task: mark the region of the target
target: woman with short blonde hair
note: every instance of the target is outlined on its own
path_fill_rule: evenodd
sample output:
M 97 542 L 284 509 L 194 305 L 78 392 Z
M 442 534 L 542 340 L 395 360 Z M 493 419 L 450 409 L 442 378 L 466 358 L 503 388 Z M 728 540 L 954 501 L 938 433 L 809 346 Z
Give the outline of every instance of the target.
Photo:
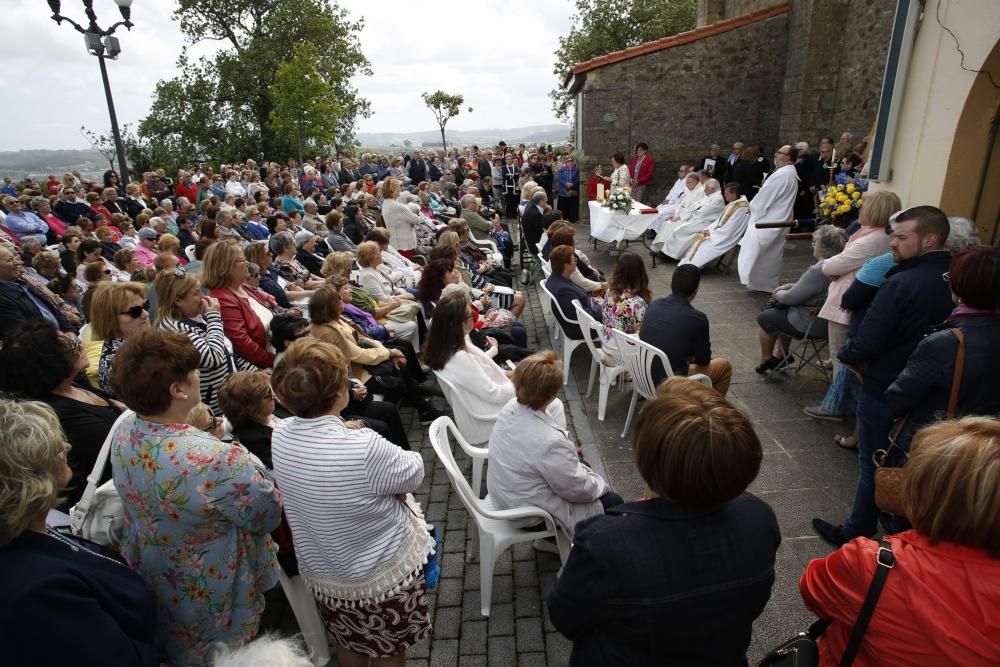
M 149 328 L 149 303 L 146 297 L 146 289 L 143 285 L 133 282 L 102 282 L 96 289 L 89 305 L 89 314 L 92 339 L 104 341 L 98 366 L 98 378 L 101 390 L 114 399 L 115 395 L 108 381 L 114 357 L 129 337 Z
M 837 664 L 842 658 L 860 606 L 877 568 L 891 549 L 892 569 L 867 628 L 858 655 L 866 664 L 965 665 L 997 664 L 1000 659 L 1000 635 L 997 631 L 996 615 L 984 610 L 995 609 L 1000 581 L 1000 421 L 984 416 L 939 422 L 920 431 L 913 439 L 902 485 L 903 504 L 913 529 L 883 538 L 889 545 L 859 536 L 828 556 L 810 561 L 798 584 L 806 607 L 821 618 L 832 621 L 819 642 L 821 664 Z
M 72 477 L 66 458 L 70 449 L 53 409 L 40 402 L 4 400 L 0 400 L 0 584 L 7 600 L 0 617 L 5 632 L 4 659 L 11 664 L 42 665 L 106 662 L 109 656 L 117 656 L 115 663 L 155 667 L 161 663 L 154 639 L 157 620 L 156 601 L 143 581 L 116 553 L 88 541 L 48 527 L 45 519 Z M 45 641 L 37 641 L 38 627 L 47 627 Z
M 251 296 L 242 288 L 247 278 L 247 260 L 235 239 L 215 242 L 205 252 L 203 270 L 201 276 L 203 286 L 208 288 L 210 296 L 218 300 L 225 335 L 232 343 L 236 357 L 236 365 L 243 370 L 255 370 L 259 368 L 269 368 L 273 365 L 274 353 L 268 348 L 267 328 L 273 315 L 272 311 Z

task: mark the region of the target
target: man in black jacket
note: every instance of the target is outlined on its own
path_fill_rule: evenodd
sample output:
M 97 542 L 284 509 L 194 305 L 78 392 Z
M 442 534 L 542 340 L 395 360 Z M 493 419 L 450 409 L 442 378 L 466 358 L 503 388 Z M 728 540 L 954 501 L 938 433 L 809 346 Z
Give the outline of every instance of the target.
M 725 398 L 731 382 L 732 366 L 728 359 L 721 357 L 712 357 L 711 350 L 709 322 L 705 314 L 693 307 L 691 303 L 697 295 L 701 273 L 699 267 L 690 264 L 679 266 L 671 277 L 671 295 L 654 300 L 647 309 L 639 336 L 641 340 L 650 344 L 664 352 L 670 362 L 672 374 L 683 376 L 702 373 L 712 380 L 713 388 Z M 653 367 L 653 381 L 658 384 L 668 377 L 666 370 L 657 361 Z
M 544 212 L 550 208 L 547 201 L 547 195 L 544 191 L 540 190 L 533 194 L 530 203 L 526 205 L 522 220 L 522 232 L 524 241 L 533 256 L 537 256 L 539 252 L 538 244 L 544 231 L 543 218 Z
M 61 331 L 73 331 L 72 327 L 64 315 L 52 304 L 48 298 L 23 279 L 24 268 L 20 256 L 5 246 L 0 246 L 0 336 L 5 336 L 23 322 L 30 320 L 45 320 Z
M 859 476 L 852 513 L 843 526 L 837 526 L 818 518 L 813 519 L 813 527 L 824 540 L 839 546 L 858 536 L 872 536 L 877 528 L 878 511 L 874 498 L 874 452 L 886 447 L 893 423 L 892 413 L 885 397 L 886 391 L 905 367 L 909 357 L 930 327 L 943 321 L 954 308 L 949 285 L 943 278 L 949 267 L 950 255 L 945 247 L 950 228 L 947 216 L 934 206 L 918 206 L 902 212 L 894 224 L 890 246 L 897 264 L 888 272 L 886 281 L 879 289 L 856 334 L 838 353 L 839 360 L 862 375 L 862 388 L 857 410 L 859 461 Z

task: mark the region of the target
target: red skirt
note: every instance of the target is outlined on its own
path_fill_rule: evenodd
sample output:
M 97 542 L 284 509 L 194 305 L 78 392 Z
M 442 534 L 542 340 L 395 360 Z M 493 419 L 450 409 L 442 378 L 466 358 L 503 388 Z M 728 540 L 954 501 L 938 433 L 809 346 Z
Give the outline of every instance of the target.
M 409 250 L 396 250 L 400 255 L 410 260 L 414 257 L 415 252 L 414 248 Z
M 318 599 L 317 604 L 326 630 L 333 638 L 336 645 L 351 652 L 377 659 L 393 657 L 401 654 L 430 635 L 432 629 L 424 578 L 422 573 L 415 581 L 405 586 L 396 594 L 379 603 L 357 603 L 350 606 L 346 603 L 329 605 Z

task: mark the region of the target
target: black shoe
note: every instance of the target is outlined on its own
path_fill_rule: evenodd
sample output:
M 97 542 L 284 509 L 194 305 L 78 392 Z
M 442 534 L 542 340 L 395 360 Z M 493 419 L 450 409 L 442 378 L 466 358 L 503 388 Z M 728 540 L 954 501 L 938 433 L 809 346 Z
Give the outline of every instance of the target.
M 839 547 L 854 539 L 844 532 L 843 525 L 834 525 L 824 520 L 817 518 L 813 518 L 811 523 L 817 534 L 825 541 L 837 547 Z
M 420 385 L 419 384 L 419 389 L 425 394 L 433 396 L 444 397 L 444 394 L 441 388 L 436 384 L 430 381 L 427 381 Z
M 434 408 L 428 408 L 425 412 L 421 413 L 419 417 L 421 425 L 430 425 L 435 420 L 440 417 L 450 415 L 447 411 Z
M 773 370 L 782 361 L 775 357 L 771 356 L 770 358 L 763 362 L 755 368 L 755 372 L 759 374 L 766 374 Z
M 645 238 L 649 239 L 653 239 L 657 236 L 657 232 L 651 229 L 648 229 L 644 234 Z

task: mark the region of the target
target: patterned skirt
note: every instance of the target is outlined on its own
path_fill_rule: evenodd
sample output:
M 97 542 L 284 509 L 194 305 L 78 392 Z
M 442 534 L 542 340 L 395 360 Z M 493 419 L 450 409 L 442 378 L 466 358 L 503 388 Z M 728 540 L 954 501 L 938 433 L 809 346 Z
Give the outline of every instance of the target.
M 405 586 L 397 593 L 381 602 L 350 603 L 338 601 L 329 604 L 317 599 L 317 605 L 326 630 L 333 638 L 336 645 L 355 653 L 373 658 L 388 658 L 402 653 L 432 634 L 424 577 L 421 573 L 411 584 Z

